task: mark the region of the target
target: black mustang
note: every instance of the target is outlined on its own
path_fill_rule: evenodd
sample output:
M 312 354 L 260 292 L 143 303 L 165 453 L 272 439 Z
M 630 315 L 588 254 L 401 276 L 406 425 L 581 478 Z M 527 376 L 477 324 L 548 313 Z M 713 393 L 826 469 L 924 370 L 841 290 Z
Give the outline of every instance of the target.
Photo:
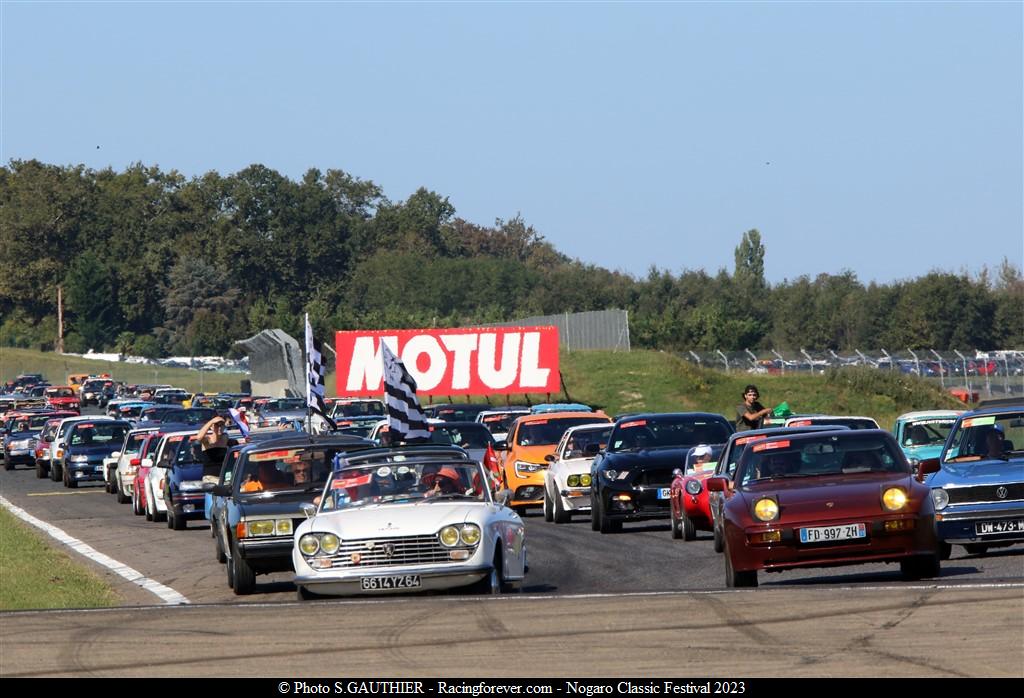
M 604 533 L 620 531 L 623 521 L 669 518 L 670 513 L 670 488 L 674 470 L 683 466 L 688 449 L 699 444 L 723 444 L 733 432 L 733 426 L 722 415 L 706 413 L 656 413 L 632 415 L 620 418 L 613 427 L 606 450 L 598 454 L 592 465 L 591 504 L 592 529 Z

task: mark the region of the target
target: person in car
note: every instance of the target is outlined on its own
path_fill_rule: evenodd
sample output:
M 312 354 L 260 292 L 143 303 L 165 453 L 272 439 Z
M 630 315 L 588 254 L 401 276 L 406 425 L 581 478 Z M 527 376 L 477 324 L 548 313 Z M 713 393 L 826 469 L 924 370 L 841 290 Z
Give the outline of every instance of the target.
M 424 494 L 425 497 L 460 493 L 462 492 L 461 481 L 459 475 L 455 469 L 449 466 L 446 466 L 439 469 L 432 477 L 432 485 Z M 426 477 L 424 474 L 424 481 Z
M 985 442 L 986 451 L 983 457 L 990 459 L 1005 459 L 1005 445 L 1002 432 L 998 428 L 994 427 L 985 433 Z
M 743 394 L 744 402 L 737 407 L 736 431 L 743 431 L 761 428 L 763 419 L 771 413 L 770 409 L 763 406 L 759 401 L 759 391 L 755 385 L 750 384 L 745 387 Z
M 195 438 L 201 445 L 204 460 L 210 464 L 219 464 L 223 462 L 228 446 L 228 440 L 225 429 L 225 421 L 221 416 L 216 416 L 203 425 Z
M 257 477 L 253 478 L 252 473 L 247 474 L 246 478 L 240 487 L 240 490 L 247 493 L 264 491 L 270 489 L 278 489 L 285 485 L 280 480 L 279 473 L 273 462 L 267 461 L 259 464 Z

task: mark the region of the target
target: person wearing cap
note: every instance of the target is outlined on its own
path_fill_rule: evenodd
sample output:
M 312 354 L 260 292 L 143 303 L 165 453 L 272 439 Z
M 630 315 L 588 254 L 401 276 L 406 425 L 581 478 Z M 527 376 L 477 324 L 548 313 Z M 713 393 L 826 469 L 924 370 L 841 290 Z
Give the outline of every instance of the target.
M 705 463 L 709 462 L 712 454 L 712 450 L 711 447 L 705 444 L 701 444 L 694 448 L 693 453 L 693 468 L 696 469 Z
M 736 432 L 757 429 L 762 426 L 763 419 L 771 413 L 770 409 L 763 406 L 759 401 L 759 391 L 755 385 L 750 384 L 745 387 L 743 394 L 744 402 L 737 407 Z

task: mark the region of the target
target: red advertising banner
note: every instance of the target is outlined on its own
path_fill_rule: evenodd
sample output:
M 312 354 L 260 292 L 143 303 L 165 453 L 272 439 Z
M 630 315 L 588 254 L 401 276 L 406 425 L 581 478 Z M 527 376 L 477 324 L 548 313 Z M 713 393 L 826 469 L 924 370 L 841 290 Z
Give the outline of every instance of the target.
M 377 396 L 383 393 L 383 363 L 380 346 L 382 340 L 401 359 L 417 383 L 417 393 L 421 395 L 474 395 L 559 392 L 560 386 L 558 344 L 558 328 L 553 326 L 523 327 L 357 331 L 336 331 L 336 389 L 339 396 Z

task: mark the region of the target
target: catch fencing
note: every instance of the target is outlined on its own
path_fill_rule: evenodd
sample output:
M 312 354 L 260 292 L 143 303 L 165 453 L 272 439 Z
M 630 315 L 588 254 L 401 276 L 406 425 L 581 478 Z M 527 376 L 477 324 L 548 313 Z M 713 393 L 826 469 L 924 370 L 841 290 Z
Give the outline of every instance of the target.
M 612 310 L 594 311 L 530 317 L 510 322 L 482 325 L 488 327 L 538 326 L 553 325 L 559 328 L 559 345 L 568 351 L 585 350 L 597 350 L 630 351 L 630 340 L 628 318 L 628 312 L 624 310 L 614 309 Z
M 235 342 L 248 353 L 251 379 L 251 389 L 253 394 L 275 397 L 297 397 L 305 395 L 305 374 L 303 354 L 296 340 L 280 329 L 262 331 L 252 337 Z

